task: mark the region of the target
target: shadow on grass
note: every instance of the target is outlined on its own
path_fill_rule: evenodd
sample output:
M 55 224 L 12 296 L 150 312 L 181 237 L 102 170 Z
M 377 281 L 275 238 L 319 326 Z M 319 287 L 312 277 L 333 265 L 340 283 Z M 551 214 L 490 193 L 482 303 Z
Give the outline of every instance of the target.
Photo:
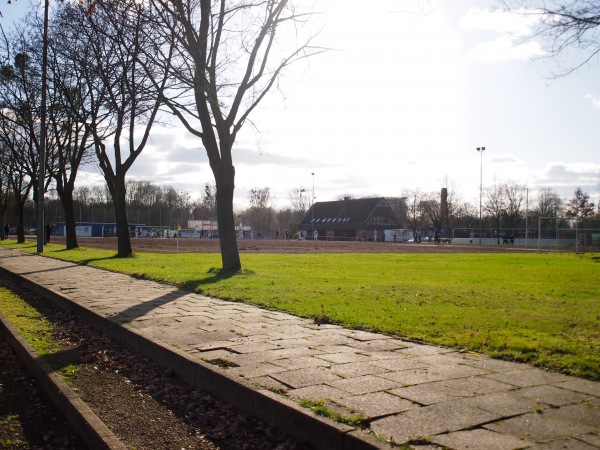
M 208 270 L 209 276 L 205 278 L 190 280 L 186 281 L 180 285 L 181 289 L 192 292 L 202 292 L 202 286 L 212 285 L 217 284 L 222 281 L 226 280 L 235 276 L 243 276 L 252 274 L 253 273 L 248 271 L 228 272 L 224 272 L 219 269 L 213 267 Z
M 103 257 L 98 257 L 85 259 L 74 261 L 68 258 L 65 259 L 61 258 L 58 259 L 66 260 L 70 262 L 74 262 L 74 263 L 87 266 L 92 264 L 96 262 L 113 260 L 117 260 L 131 258 L 136 256 L 133 254 L 129 256 L 125 257 L 120 257 L 117 253 L 112 255 Z M 78 246 L 77 248 L 71 249 L 63 248 L 65 249 L 55 250 L 51 253 L 59 254 L 67 252 L 71 252 L 80 248 Z

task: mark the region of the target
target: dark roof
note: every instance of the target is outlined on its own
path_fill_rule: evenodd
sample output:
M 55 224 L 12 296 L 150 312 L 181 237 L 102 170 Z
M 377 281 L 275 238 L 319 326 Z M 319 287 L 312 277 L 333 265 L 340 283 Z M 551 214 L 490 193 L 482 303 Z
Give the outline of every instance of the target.
M 378 197 L 374 198 L 350 199 L 337 201 L 323 202 L 319 202 L 314 204 L 312 209 L 309 210 L 299 225 L 309 225 L 314 218 L 315 225 L 319 224 L 330 224 L 334 226 L 352 224 L 363 224 L 372 216 L 391 216 L 393 213 L 388 203 L 384 197 Z

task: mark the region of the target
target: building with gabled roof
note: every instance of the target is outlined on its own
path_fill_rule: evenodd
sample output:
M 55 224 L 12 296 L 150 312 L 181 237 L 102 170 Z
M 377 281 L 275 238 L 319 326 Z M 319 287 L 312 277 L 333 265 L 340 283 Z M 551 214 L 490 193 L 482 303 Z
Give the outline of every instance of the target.
M 320 239 L 337 240 L 356 240 L 364 238 L 368 240 L 373 240 L 376 231 L 377 240 L 384 240 L 384 230 L 401 229 L 406 221 L 406 197 L 376 197 L 353 199 L 347 198 L 343 200 L 314 203 L 302 220 L 298 227 L 305 237 L 312 238 L 315 229 Z

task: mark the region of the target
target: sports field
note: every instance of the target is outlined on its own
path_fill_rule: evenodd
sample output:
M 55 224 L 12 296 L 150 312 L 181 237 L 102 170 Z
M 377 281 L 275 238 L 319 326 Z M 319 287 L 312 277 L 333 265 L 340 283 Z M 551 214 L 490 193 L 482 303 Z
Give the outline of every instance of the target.
M 333 323 L 488 354 L 500 358 L 531 363 L 537 366 L 594 379 L 600 379 L 600 253 L 539 252 L 514 248 L 446 245 L 439 246 L 384 243 L 339 243 L 284 241 L 245 241 L 240 247 L 244 273 L 229 277 L 220 277 L 217 270 L 220 265 L 217 240 L 204 240 L 203 250 L 184 248 L 185 241 L 180 242 L 180 253 L 173 252 L 174 239 L 134 241 L 135 258 L 114 259 L 116 243 L 112 250 L 90 248 L 110 244 L 106 239 L 80 242 L 89 247 L 67 252 L 62 245 L 52 244 L 46 248 L 45 255 L 79 262 L 170 283 L 214 297 L 251 303 L 311 318 L 322 323 Z M 34 242 L 18 247 L 35 252 Z

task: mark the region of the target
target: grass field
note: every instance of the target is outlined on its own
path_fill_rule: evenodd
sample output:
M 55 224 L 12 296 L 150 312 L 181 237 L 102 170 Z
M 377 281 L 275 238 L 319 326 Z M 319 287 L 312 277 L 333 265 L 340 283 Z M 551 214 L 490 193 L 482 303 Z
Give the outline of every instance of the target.
M 582 377 L 600 380 L 600 254 L 549 253 L 343 254 L 241 254 L 245 273 L 226 278 L 219 276 L 215 268 L 220 266 L 220 254 L 192 253 L 171 254 L 141 253 L 129 259 L 114 258 L 114 251 L 83 249 L 67 251 L 62 246 L 48 245 L 44 255 L 178 285 L 186 289 L 223 299 L 250 303 L 306 317 L 316 317 L 341 325 L 485 353 L 498 358 L 525 362 Z M 6 245 L 34 252 L 35 244 L 28 243 L 20 246 L 4 241 Z

